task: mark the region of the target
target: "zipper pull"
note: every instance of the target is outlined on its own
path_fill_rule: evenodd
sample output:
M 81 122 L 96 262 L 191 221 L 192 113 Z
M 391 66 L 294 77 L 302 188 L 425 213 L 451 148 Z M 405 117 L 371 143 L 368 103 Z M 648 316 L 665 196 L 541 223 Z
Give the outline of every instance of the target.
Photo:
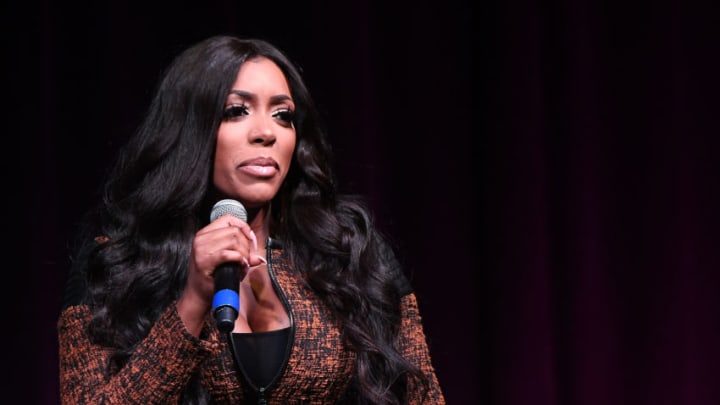
M 265 398 L 265 387 L 261 387 L 259 390 L 258 405 L 267 405 L 268 403 L 266 399 Z

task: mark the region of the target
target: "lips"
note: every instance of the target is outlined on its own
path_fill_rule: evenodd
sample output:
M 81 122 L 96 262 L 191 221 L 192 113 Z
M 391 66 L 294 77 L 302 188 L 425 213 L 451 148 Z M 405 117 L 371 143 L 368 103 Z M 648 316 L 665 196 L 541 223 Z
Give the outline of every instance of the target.
M 279 164 L 273 159 L 266 157 L 259 157 L 242 161 L 238 167 L 239 171 L 249 176 L 257 178 L 270 179 L 279 173 Z
M 264 167 L 272 167 L 279 170 L 279 166 L 277 162 L 273 159 L 268 157 L 259 157 L 255 158 L 249 159 L 240 163 L 239 167 L 253 166 Z

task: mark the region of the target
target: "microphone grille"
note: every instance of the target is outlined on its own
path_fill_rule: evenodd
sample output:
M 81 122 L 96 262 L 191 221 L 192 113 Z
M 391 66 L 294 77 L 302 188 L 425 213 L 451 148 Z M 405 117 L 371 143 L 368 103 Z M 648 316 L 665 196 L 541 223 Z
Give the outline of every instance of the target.
M 239 202 L 235 200 L 231 199 L 224 199 L 217 202 L 213 207 L 211 211 L 210 218 L 211 222 L 215 220 L 221 216 L 226 214 L 230 214 L 240 219 L 245 222 L 247 222 L 247 212 L 244 206 Z

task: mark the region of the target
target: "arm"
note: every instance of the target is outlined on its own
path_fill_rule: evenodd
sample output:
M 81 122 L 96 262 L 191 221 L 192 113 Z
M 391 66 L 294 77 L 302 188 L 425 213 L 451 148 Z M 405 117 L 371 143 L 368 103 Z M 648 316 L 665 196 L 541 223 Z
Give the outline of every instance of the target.
M 58 323 L 60 382 L 60 392 L 62 404 L 141 404 L 145 405 L 176 402 L 184 387 L 199 364 L 211 354 L 219 351 L 217 338 L 206 341 L 196 338 L 187 332 L 181 321 L 173 304 L 162 314 L 145 339 L 141 341 L 126 365 L 114 375 L 109 375 L 107 368 L 110 351 L 91 342 L 86 331 L 91 315 L 87 307 L 82 305 L 70 306 L 61 313 Z
M 402 355 L 408 359 L 419 368 L 428 377 L 429 383 L 427 394 L 423 396 L 424 391 L 417 381 L 410 381 L 410 386 L 408 387 L 409 399 L 409 403 L 418 404 L 422 403 L 437 404 L 444 405 L 445 401 L 443 394 L 431 362 L 431 359 L 418 308 L 416 297 L 412 292 L 404 296 L 401 301 L 402 323 L 399 339 L 399 346 Z
M 408 403 L 415 404 L 427 403 L 441 405 L 445 405 L 445 400 L 432 364 L 419 310 L 417 300 L 410 283 L 402 269 L 402 266 L 387 241 L 380 237 L 378 246 L 380 255 L 388 265 L 396 288 L 402 298 L 400 302 L 401 318 L 401 327 L 398 339 L 398 346 L 401 355 L 417 367 L 427 378 L 428 382 L 427 391 L 423 389 L 421 383 L 415 379 L 409 380 L 408 393 Z

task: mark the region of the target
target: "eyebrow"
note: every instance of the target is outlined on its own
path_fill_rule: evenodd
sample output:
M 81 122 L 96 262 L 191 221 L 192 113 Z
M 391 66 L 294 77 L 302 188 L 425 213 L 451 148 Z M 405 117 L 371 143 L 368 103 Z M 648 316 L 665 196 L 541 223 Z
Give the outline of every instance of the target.
M 257 95 L 253 93 L 241 90 L 231 90 L 229 94 L 234 94 L 241 97 L 246 99 L 253 100 L 257 98 Z M 271 104 L 277 104 L 286 101 L 293 101 L 291 97 L 282 93 L 281 95 L 276 95 L 271 97 L 270 100 Z

